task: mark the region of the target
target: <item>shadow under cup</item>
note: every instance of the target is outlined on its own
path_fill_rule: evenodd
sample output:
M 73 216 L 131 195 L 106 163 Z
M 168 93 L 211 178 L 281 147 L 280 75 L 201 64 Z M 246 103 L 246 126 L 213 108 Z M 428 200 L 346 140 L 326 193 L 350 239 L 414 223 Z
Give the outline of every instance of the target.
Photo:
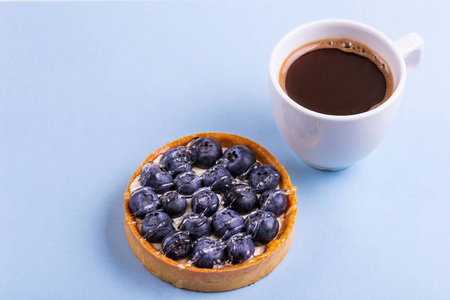
M 394 42 L 378 31 L 364 24 L 346 20 L 322 20 L 306 24 L 295 29 L 284 36 L 275 47 L 271 55 L 269 64 L 270 80 L 270 94 L 272 110 L 279 132 L 292 150 L 308 164 L 317 169 L 330 170 L 339 170 L 347 168 L 368 155 L 378 146 L 388 131 L 394 120 L 400 105 L 406 74 L 405 62 Z M 352 115 L 328 115 L 316 112 L 303 107 L 290 98 L 279 85 L 279 76 L 283 63 L 289 55 L 301 46 L 320 40 L 337 38 L 355 40 L 367 46 L 382 57 L 390 68 L 393 79 L 393 93 L 386 101 L 379 106 L 366 112 Z

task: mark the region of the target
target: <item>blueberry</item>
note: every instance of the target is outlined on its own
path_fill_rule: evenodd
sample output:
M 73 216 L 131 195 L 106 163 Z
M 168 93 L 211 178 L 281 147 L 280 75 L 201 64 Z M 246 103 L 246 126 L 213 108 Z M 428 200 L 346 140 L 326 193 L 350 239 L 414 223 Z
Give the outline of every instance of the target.
M 170 217 L 175 218 L 182 216 L 186 211 L 187 207 L 187 203 L 186 198 L 185 196 L 175 191 L 170 191 L 160 196 L 160 198 L 163 210 L 167 213 Z
M 209 219 L 205 215 L 199 214 L 190 214 L 186 216 L 185 216 L 182 221 L 180 225 L 181 230 L 188 232 L 188 233 L 193 239 L 197 239 L 203 236 L 208 236 L 210 233 L 210 223 Z
M 228 206 L 232 209 L 240 214 L 247 214 L 254 210 L 257 206 L 258 199 L 256 194 L 252 187 L 245 184 L 235 184 L 230 187 L 225 194 L 224 199 L 224 206 Z
M 201 178 L 195 173 L 192 171 L 182 173 L 178 174 L 174 180 L 175 189 L 181 194 L 190 195 L 200 188 L 202 184 Z
M 189 158 L 186 147 L 181 146 L 179 147 L 170 149 L 164 153 L 162 157 L 160 162 L 164 169 L 168 171 L 173 177 L 181 173 L 186 172 L 191 170 L 191 166 Z
M 148 186 L 152 188 L 156 193 L 160 194 L 166 192 L 172 188 L 173 182 L 172 176 L 167 172 L 161 169 L 160 165 L 156 163 L 151 162 L 144 164 L 142 168 L 142 172 L 139 181 L 142 186 Z
M 188 147 L 188 152 L 190 160 L 194 163 L 197 167 L 205 169 L 212 167 L 216 162 L 217 160 L 221 158 L 223 153 L 222 148 L 218 141 L 212 138 L 205 138 L 197 137 L 189 142 Z
M 252 257 L 255 251 L 255 247 L 254 243 L 251 238 L 251 236 L 245 233 L 237 233 L 228 239 L 226 243 L 226 248 L 225 250 L 229 261 L 233 264 L 240 263 L 247 260 Z
M 231 147 L 226 150 L 223 156 L 219 161 L 219 163 L 224 164 L 226 168 L 230 171 L 231 174 L 235 177 L 247 171 L 256 161 L 255 155 L 253 153 L 250 149 L 242 145 L 236 145 Z
M 203 173 L 201 177 L 203 186 L 208 186 L 215 192 L 223 192 L 228 189 L 232 182 L 233 178 L 229 171 L 222 165 L 214 165 Z
M 154 212 L 147 213 L 142 223 L 141 233 L 146 240 L 152 243 L 158 243 L 162 241 L 164 237 L 170 233 L 175 230 L 173 226 L 173 221 L 167 213 L 160 211 L 152 211 Z
M 252 171 L 249 177 L 249 181 L 250 185 L 254 188 L 257 193 L 261 193 L 268 189 L 272 189 L 276 188 L 279 182 L 280 176 L 279 172 L 273 167 L 269 165 L 260 165 L 256 169 Z
M 251 213 L 246 217 L 245 222 L 246 229 L 247 233 L 251 235 L 254 242 L 257 243 L 266 244 L 272 240 L 277 234 L 279 229 L 279 225 L 277 220 L 272 212 L 258 210 Z
M 265 211 L 269 211 L 273 213 L 277 218 L 284 213 L 287 207 L 287 199 L 285 195 L 283 190 L 275 189 L 271 189 L 263 192 L 259 199 L 259 206 L 261 210 Z
M 134 217 L 143 218 L 145 214 L 156 209 L 160 207 L 161 203 L 160 199 L 158 197 L 151 187 L 142 187 L 135 190 L 131 195 L 129 203 L 129 207 Z
M 221 238 L 226 239 L 237 233 L 241 232 L 245 230 L 244 220 L 238 213 L 233 210 L 229 208 L 225 208 L 220 210 L 214 214 L 211 218 L 211 228 L 214 234 Z
M 209 217 L 218 210 L 220 204 L 217 195 L 208 188 L 201 188 L 194 193 L 192 197 L 191 203 L 192 211 L 196 213 L 202 213 Z
M 190 237 L 186 232 L 180 231 L 174 231 L 163 238 L 161 248 L 163 253 L 168 257 L 174 260 L 177 260 L 188 257 L 191 252 L 192 248 L 192 241 Z
M 203 237 L 197 240 L 192 251 L 191 256 L 192 257 L 191 261 L 196 267 L 203 268 L 209 268 L 218 267 L 224 264 L 226 259 L 225 246 L 221 244 L 218 240 L 214 240 L 206 237 Z

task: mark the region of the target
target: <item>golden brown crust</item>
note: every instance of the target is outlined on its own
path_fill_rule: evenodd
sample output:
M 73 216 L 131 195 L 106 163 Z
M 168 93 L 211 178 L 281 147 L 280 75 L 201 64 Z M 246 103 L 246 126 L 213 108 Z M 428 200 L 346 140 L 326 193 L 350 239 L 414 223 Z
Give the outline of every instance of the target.
M 136 226 L 136 222 L 129 209 L 130 191 L 130 186 L 134 179 L 141 174 L 143 164 L 156 159 L 160 155 L 172 148 L 186 145 L 193 137 L 211 137 L 217 140 L 224 147 L 228 148 L 234 145 L 244 145 L 253 151 L 257 160 L 264 164 L 270 164 L 280 172 L 280 189 L 294 191 L 289 176 L 284 168 L 272 154 L 260 145 L 248 139 L 235 135 L 223 133 L 200 133 L 183 137 L 172 142 L 151 153 L 141 164 L 132 176 L 126 190 L 124 203 L 125 209 L 125 231 L 130 247 L 136 256 L 146 269 L 161 279 L 170 283 L 177 287 L 192 290 L 207 292 L 225 291 L 239 288 L 255 282 L 270 273 L 286 255 L 292 241 L 294 233 L 294 226 L 297 210 L 297 202 L 295 192 L 290 193 L 286 196 L 288 200 L 288 208 L 284 217 L 284 222 L 277 237 L 268 244 L 265 252 L 239 264 L 233 265 L 226 265 L 220 268 L 209 269 L 197 268 L 186 263 L 180 263 L 168 258 L 158 251 L 154 249 L 152 245 L 143 238 Z

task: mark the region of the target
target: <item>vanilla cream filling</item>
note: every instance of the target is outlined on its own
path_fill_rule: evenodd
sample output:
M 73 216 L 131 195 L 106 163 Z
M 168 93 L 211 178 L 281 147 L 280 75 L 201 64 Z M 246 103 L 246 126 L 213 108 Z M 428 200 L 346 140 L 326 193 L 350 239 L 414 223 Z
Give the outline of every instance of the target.
M 181 223 L 184 217 L 192 212 L 191 205 L 191 197 L 186 197 L 187 204 L 187 208 L 185 213 L 180 217 L 176 218 L 172 218 L 174 222 L 173 225 L 175 229 L 179 229 Z M 131 194 L 136 190 L 142 187 L 140 183 L 140 175 L 138 175 L 130 185 L 130 192 Z M 266 245 L 255 245 L 255 251 L 253 256 L 257 256 L 265 252 L 266 248 Z M 202 169 L 192 165 L 192 171 L 196 173 L 200 177 L 207 169 Z M 281 229 L 284 221 L 284 214 L 283 214 L 277 218 L 279 224 L 279 228 Z M 141 227 L 142 219 L 136 218 L 136 226 L 141 234 Z M 151 243 L 155 250 L 161 251 L 161 243 Z M 222 195 L 216 193 L 219 199 L 220 206 L 218 210 L 224 208 L 222 201 Z M 161 159 L 163 155 L 159 155 L 153 162 L 159 164 Z M 212 233 L 207 237 L 214 239 L 219 239 Z M 178 260 L 178 262 L 187 262 L 188 258 L 184 259 Z M 248 180 L 240 181 L 241 183 L 249 184 Z M 247 215 L 240 215 L 245 219 Z M 224 152 L 228 148 L 222 148 Z M 279 186 L 276 187 L 279 188 Z

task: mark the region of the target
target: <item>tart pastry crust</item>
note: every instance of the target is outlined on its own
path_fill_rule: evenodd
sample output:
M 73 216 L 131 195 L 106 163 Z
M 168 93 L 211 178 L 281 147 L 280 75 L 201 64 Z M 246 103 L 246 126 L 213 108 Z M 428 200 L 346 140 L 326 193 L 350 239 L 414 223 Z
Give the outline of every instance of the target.
M 124 226 L 127 239 L 132 250 L 143 266 L 150 272 L 159 278 L 179 288 L 205 292 L 214 292 L 231 290 L 246 286 L 255 282 L 267 275 L 280 263 L 287 253 L 292 241 L 294 233 L 294 224 L 297 212 L 297 203 L 295 190 L 285 169 L 270 152 L 255 142 L 237 135 L 222 133 L 199 133 L 180 138 L 151 153 L 140 165 L 131 178 L 126 190 L 124 203 L 125 213 Z M 208 269 L 198 268 L 185 262 L 180 263 L 169 258 L 153 248 L 151 244 L 143 238 L 139 231 L 129 208 L 130 192 L 130 186 L 134 179 L 141 174 L 143 164 L 154 160 L 169 149 L 185 145 L 195 137 L 210 137 L 215 139 L 224 147 L 228 148 L 234 145 L 244 145 L 253 151 L 257 160 L 263 164 L 267 164 L 276 168 L 281 175 L 279 185 L 280 189 L 291 191 L 287 196 L 288 207 L 284 215 L 283 223 L 276 238 L 267 244 L 265 252 L 239 264 L 226 264 L 219 268 Z

